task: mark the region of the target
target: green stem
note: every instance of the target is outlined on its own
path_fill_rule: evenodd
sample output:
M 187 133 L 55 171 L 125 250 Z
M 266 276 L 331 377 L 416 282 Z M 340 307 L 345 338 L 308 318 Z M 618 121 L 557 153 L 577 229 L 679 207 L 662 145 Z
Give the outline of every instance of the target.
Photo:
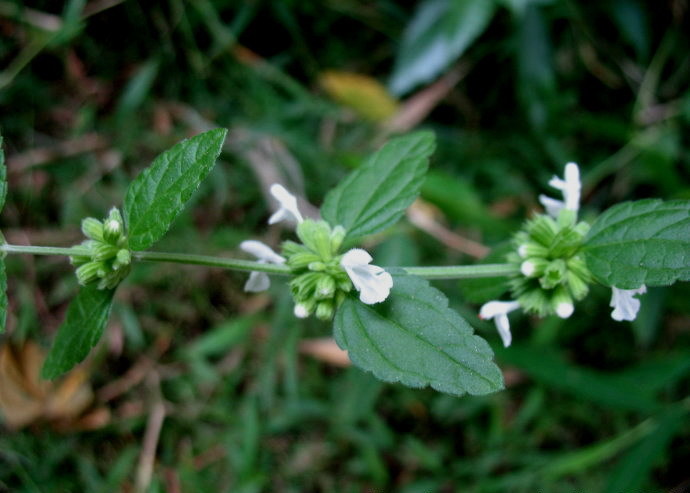
M 0 251 L 7 253 L 12 253 L 40 255 L 51 255 L 76 256 L 81 255 L 86 256 L 90 255 L 89 249 L 81 246 L 67 247 L 69 248 L 59 247 L 37 246 L 11 245 L 12 244 L 2 244 L 0 247 Z
M 272 264 L 260 262 L 212 256 L 189 254 L 160 252 L 142 251 L 137 251 L 132 253 L 134 259 L 145 261 L 162 262 L 166 262 L 217 267 L 234 270 L 245 271 L 256 271 L 281 275 L 290 275 L 290 268 L 283 264 Z
M 134 260 L 154 262 L 164 262 L 197 265 L 243 271 L 255 271 L 278 275 L 290 275 L 290 268 L 282 264 L 274 264 L 230 258 L 191 254 L 144 251 L 136 251 L 131 253 Z M 510 264 L 483 264 L 479 265 L 451 266 L 430 266 L 424 267 L 418 266 L 402 267 L 406 272 L 428 279 L 462 279 L 492 277 L 504 277 L 517 273 L 517 268 Z M 63 255 L 67 256 L 80 255 L 89 256 L 89 250 L 81 246 L 76 246 L 68 248 L 36 246 L 27 246 L 4 244 L 0 246 L 0 251 L 7 253 L 18 253 L 40 255 Z
M 462 279 L 496 277 L 504 277 L 519 273 L 519 268 L 511 264 L 480 264 L 478 265 L 470 265 L 450 266 L 402 267 L 407 273 L 428 279 Z

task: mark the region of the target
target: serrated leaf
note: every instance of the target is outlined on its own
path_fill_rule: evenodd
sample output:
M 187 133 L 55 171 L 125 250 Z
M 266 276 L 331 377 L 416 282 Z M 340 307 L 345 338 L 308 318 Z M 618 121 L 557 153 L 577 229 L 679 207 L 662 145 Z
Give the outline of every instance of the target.
M 100 339 L 109 316 L 113 300 L 114 290 L 100 290 L 93 286 L 87 286 L 81 288 L 76 296 L 69 305 L 65 320 L 61 325 L 42 369 L 42 378 L 53 379 L 66 372 L 85 359 L 89 352 Z
M 164 235 L 199 185 L 212 169 L 221 150 L 227 129 L 214 129 L 178 143 L 174 147 L 158 156 L 149 167 L 142 172 L 130 185 L 125 198 L 124 213 L 128 229 L 129 245 L 132 250 L 144 250 L 160 239 Z
M 658 286 L 669 285 L 678 280 L 686 281 L 690 279 L 690 201 L 679 200 L 666 202 L 656 199 L 650 199 L 633 202 L 621 203 L 609 209 L 597 218 L 586 238 L 583 252 L 588 266 L 595 278 L 604 285 L 625 289 L 635 289 L 644 284 L 648 286 Z
M 472 327 L 458 314 L 449 308 L 447 298 L 425 280 L 396 270 L 393 273 L 394 284 L 388 299 L 382 303 L 368 306 L 353 297 L 347 298 L 337 311 L 334 323 L 334 335 L 341 348 L 347 350 L 352 361 L 355 365 L 374 374 L 379 379 L 389 382 L 398 382 L 411 387 L 429 386 L 442 392 L 457 395 L 468 393 L 475 395 L 491 393 L 503 388 L 502 373 L 493 361 L 493 352 L 486 341 L 473 333 Z
M 349 238 L 372 234 L 392 225 L 403 215 L 405 211 L 418 195 L 428 166 L 428 159 L 435 149 L 435 136 L 432 132 L 423 131 L 392 139 L 379 150 L 368 158 L 362 165 L 328 193 L 321 208 L 321 216 L 332 225 L 341 225 L 347 230 Z
M 486 28 L 494 13 L 496 6 L 494 0 L 426 0 L 420 6 L 405 30 L 389 85 L 393 94 L 400 95 L 407 92 L 419 84 L 431 81 L 459 57 Z

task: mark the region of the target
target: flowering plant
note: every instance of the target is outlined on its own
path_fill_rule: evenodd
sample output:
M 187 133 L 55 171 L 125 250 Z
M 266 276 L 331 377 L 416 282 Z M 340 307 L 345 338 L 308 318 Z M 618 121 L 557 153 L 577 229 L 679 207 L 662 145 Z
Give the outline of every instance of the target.
M 284 241 L 279 252 L 258 240 L 246 239 L 239 248 L 256 259 L 247 260 L 148 250 L 162 238 L 194 192 L 209 173 L 221 151 L 226 131 L 218 128 L 185 140 L 162 154 L 129 185 L 121 211 L 113 207 L 103 221 L 88 217 L 81 222 L 86 241 L 71 248 L 0 245 L 3 256 L 9 253 L 67 255 L 73 263 L 81 289 L 71 304 L 44 365 L 43 377 L 54 378 L 81 362 L 100 338 L 108 320 L 115 290 L 139 261 L 174 262 L 220 267 L 250 272 L 244 288 L 252 293 L 268 289 L 271 275 L 289 276 L 295 316 L 332 320 L 336 343 L 348 352 L 353 363 L 383 380 L 415 387 L 429 386 L 451 394 L 486 394 L 503 388 L 502 373 L 494 362 L 492 349 L 450 305 L 444 294 L 429 284 L 430 279 L 508 278 L 509 299 L 489 301 L 479 308 L 479 318 L 494 320 L 505 347 L 511 343 L 508 313 L 518 310 L 534 315 L 567 318 L 576 313 L 576 303 L 586 297 L 593 282 L 612 288 L 612 317 L 617 320 L 634 320 L 647 287 L 690 280 L 690 201 L 643 200 L 615 205 L 589 223 L 579 219 L 581 188 L 578 165 L 567 163 L 563 178 L 555 177 L 548 183 L 562 193 L 562 199 L 540 196 L 546 213 L 534 214 L 513 237 L 512 249 L 503 263 L 462 266 L 410 267 L 388 268 L 376 265 L 370 253 L 356 245 L 363 237 L 385 230 L 398 221 L 418 195 L 436 142 L 432 132 L 417 132 L 390 140 L 325 196 L 318 219 L 303 216 L 296 197 L 279 183 L 269 189 L 279 206 L 268 224 L 286 221 L 295 225 L 296 240 Z M 7 308 L 5 263 L 0 262 L 0 321 L 3 329 Z M 3 156 L 0 151 L 0 208 L 7 192 Z

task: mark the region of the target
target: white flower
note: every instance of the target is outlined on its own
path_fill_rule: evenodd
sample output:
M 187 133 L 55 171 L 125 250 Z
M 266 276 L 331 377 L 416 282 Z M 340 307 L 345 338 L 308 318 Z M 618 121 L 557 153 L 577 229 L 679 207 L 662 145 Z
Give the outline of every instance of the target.
M 509 321 L 507 314 L 521 307 L 517 301 L 492 301 L 487 303 L 486 303 L 480 308 L 479 317 L 484 320 L 490 319 L 494 319 L 495 324 L 505 347 L 507 347 L 511 344 L 512 338 L 510 330 Z
M 290 193 L 280 184 L 273 184 L 270 189 L 270 192 L 279 203 L 280 207 L 269 219 L 267 223 L 272 224 L 288 219 L 289 220 L 293 220 L 298 223 L 302 222 L 303 218 L 297 207 L 297 200 L 295 196 Z
M 540 201 L 550 216 L 556 218 L 562 209 L 570 210 L 576 212 L 579 210 L 581 187 L 579 169 L 576 163 L 571 162 L 566 164 L 564 172 L 564 180 L 554 175 L 548 184 L 554 188 L 562 191 L 564 201 L 559 200 L 543 195 L 538 196 Z
M 381 267 L 374 265 L 369 265 L 373 259 L 364 249 L 352 249 L 343 255 L 341 261 L 341 265 L 345 270 L 352 282 L 354 286 L 360 293 L 360 300 L 366 304 L 374 304 L 384 301 L 388 296 L 393 285 L 393 281 L 392 276 Z
M 260 263 L 268 263 L 281 264 L 285 263 L 286 259 L 273 251 L 269 246 L 259 241 L 253 240 L 247 240 L 240 243 L 240 248 L 244 251 L 256 257 Z M 252 271 L 243 289 L 249 292 L 259 292 L 267 290 L 270 285 L 270 280 L 267 273 Z
M 637 289 L 628 290 L 612 287 L 612 296 L 610 306 L 615 309 L 612 312 L 611 317 L 617 321 L 633 321 L 636 317 L 640 307 L 640 300 L 634 297 L 634 295 L 646 293 L 646 286 L 642 285 Z

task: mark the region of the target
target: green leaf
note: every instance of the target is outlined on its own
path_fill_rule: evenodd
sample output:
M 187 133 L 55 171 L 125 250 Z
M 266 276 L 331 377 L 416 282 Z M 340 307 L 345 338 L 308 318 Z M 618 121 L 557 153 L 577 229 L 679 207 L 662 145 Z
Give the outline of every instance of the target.
M 604 285 L 625 289 L 636 289 L 642 285 L 653 286 L 669 285 L 678 280 L 690 281 L 690 201 L 681 200 L 664 202 L 657 199 L 650 199 L 633 202 L 621 203 L 609 209 L 597 218 L 587 236 L 583 250 L 587 264 L 595 278 Z
M 99 340 L 109 317 L 113 298 L 114 290 L 100 290 L 93 286 L 87 286 L 81 288 L 77 295 L 69 305 L 65 320 L 59 329 L 56 338 L 43 366 L 42 373 L 43 378 L 52 379 L 66 372 L 85 359 L 89 352 Z
M 222 147 L 227 131 L 226 129 L 214 129 L 178 143 L 174 147 L 158 156 L 151 165 L 146 169 L 130 184 L 125 198 L 124 213 L 129 235 L 129 245 L 132 250 L 144 250 L 160 239 L 165 234 L 194 192 L 213 167 Z
M 328 193 L 321 208 L 321 216 L 332 225 L 341 225 L 347 230 L 349 238 L 372 234 L 394 224 L 419 194 L 420 188 L 428 166 L 428 159 L 435 149 L 435 135 L 431 132 L 423 131 L 392 139 L 377 152 L 370 156 L 362 165 Z
M 437 76 L 453 62 L 483 33 L 492 17 L 496 7 L 494 0 L 426 0 L 420 6 L 405 30 L 389 85 L 392 92 L 398 95 L 404 94 L 417 85 L 430 81 Z
M 398 382 L 411 387 L 423 387 L 429 385 L 439 391 L 457 395 L 468 393 L 476 395 L 490 393 L 503 388 L 502 373 L 493 361 L 493 352 L 486 341 L 473 333 L 471 326 L 459 315 L 448 307 L 448 300 L 441 292 L 430 286 L 426 280 L 405 274 L 396 269 L 392 271 L 394 282 L 393 288 L 386 302 L 374 305 L 366 305 L 354 297 L 347 298 L 337 311 L 334 323 L 334 335 L 339 346 L 348 351 L 352 362 L 357 366 L 372 373 L 379 379 L 389 382 Z

